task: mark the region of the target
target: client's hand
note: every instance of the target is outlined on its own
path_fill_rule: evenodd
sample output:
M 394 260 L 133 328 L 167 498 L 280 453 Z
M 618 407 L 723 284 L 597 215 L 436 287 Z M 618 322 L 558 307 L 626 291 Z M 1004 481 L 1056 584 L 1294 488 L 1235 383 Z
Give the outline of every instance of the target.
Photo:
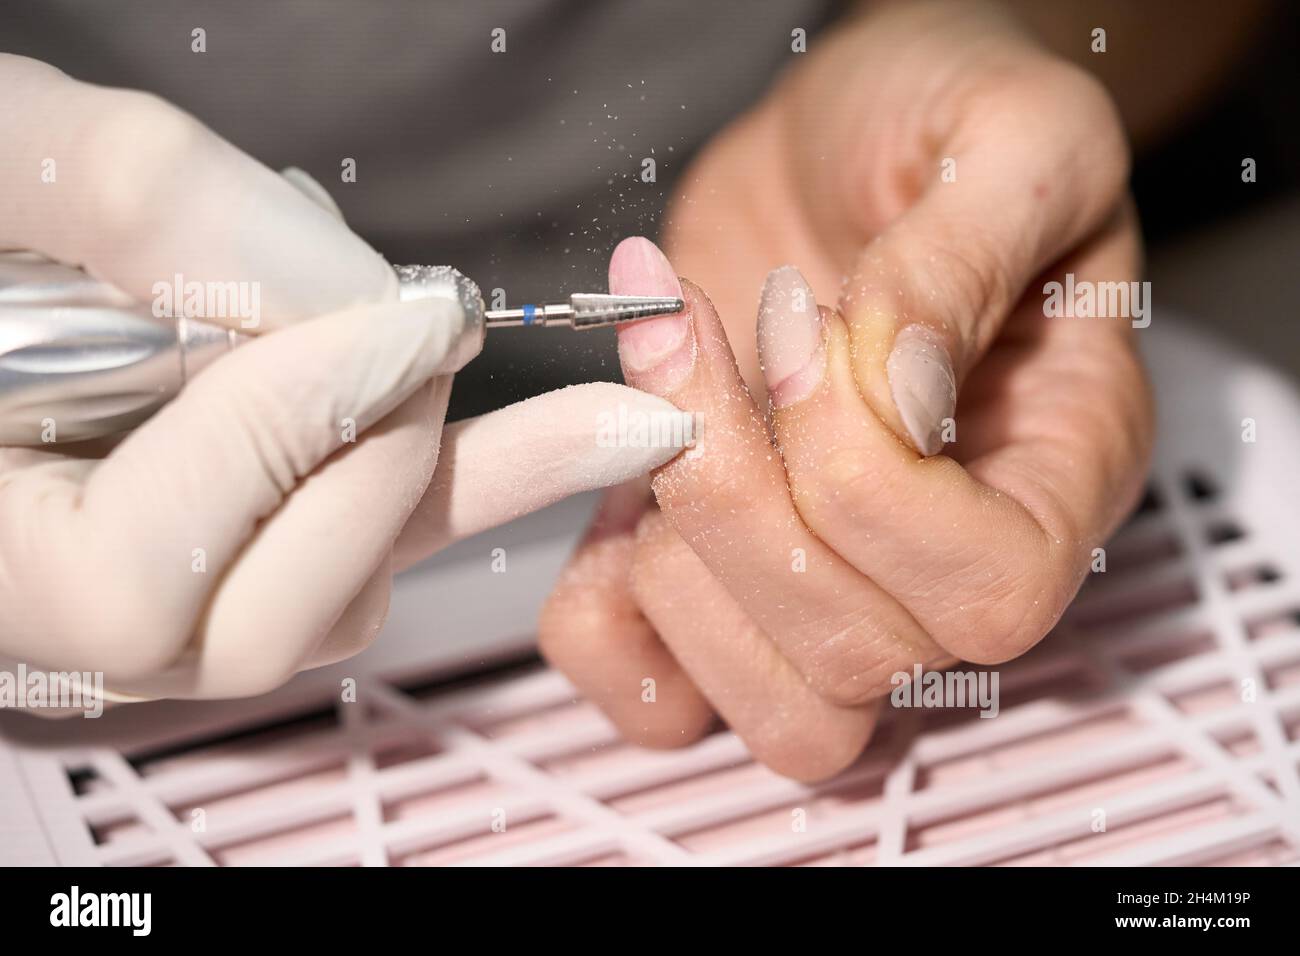
M 962 459 L 920 456 L 868 404 L 855 364 L 854 319 L 818 306 L 800 274 L 788 266 L 768 276 L 756 334 L 775 407 L 765 411 L 746 390 L 718 315 L 697 287 L 685 283 L 686 313 L 622 329 L 619 344 L 628 381 L 703 417 L 702 444 L 658 470 L 652 484 L 660 509 L 648 509 L 648 488 L 629 485 L 612 494 L 543 612 L 542 650 L 634 740 L 659 746 L 687 743 L 708 729 L 715 711 L 774 769 L 799 778 L 823 778 L 850 763 L 866 743 L 894 673 L 948 666 L 959 659 L 993 664 L 1022 654 L 1048 631 L 1077 591 L 1093 548 L 1101 544 L 1136 496 L 1150 436 L 1143 380 L 1136 360 L 1126 352 L 1098 356 L 1072 319 L 1044 319 L 1039 303 L 1028 301 L 1017 310 L 961 397 L 957 443 Z M 617 248 L 610 266 L 610 288 L 622 293 L 677 294 L 682 288 L 668 263 L 647 240 L 631 238 Z M 1074 267 L 1081 277 L 1122 275 L 1129 263 L 1087 247 Z M 654 680 L 653 703 L 644 694 L 646 679 Z

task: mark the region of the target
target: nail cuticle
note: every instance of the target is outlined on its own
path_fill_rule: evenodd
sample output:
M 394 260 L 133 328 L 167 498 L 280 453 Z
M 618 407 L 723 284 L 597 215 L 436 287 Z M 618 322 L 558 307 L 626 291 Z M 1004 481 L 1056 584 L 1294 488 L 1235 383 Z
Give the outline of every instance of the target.
M 822 383 L 825 377 L 826 363 L 826 350 L 823 344 L 818 346 L 805 366 L 774 385 L 769 385 L 769 392 L 774 406 L 779 409 L 788 407 L 811 397 Z

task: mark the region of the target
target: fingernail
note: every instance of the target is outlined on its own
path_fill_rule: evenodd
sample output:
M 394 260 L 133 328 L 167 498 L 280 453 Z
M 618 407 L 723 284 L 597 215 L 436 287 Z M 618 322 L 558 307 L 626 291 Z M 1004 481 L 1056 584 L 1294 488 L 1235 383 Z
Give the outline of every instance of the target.
M 784 266 L 769 272 L 761 295 L 757 331 L 760 363 L 771 399 L 775 407 L 782 408 L 807 398 L 823 380 L 826 364 L 823 326 L 813 292 L 799 271 L 792 266 Z
M 892 395 L 897 410 L 916 448 L 926 456 L 937 454 L 943 447 L 942 433 L 945 421 L 954 415 L 956 398 L 955 377 L 947 351 L 933 331 L 918 325 L 910 325 L 897 333 L 886 367 Z
M 687 314 L 683 312 L 625 325 L 618 330 L 619 351 L 625 374 L 630 383 L 661 394 L 673 390 L 685 380 L 694 361 L 694 343 Z M 668 260 L 654 243 L 642 237 L 631 237 L 621 242 L 612 255 L 609 268 L 609 287 L 612 294 L 667 296 L 682 296 L 681 286 Z

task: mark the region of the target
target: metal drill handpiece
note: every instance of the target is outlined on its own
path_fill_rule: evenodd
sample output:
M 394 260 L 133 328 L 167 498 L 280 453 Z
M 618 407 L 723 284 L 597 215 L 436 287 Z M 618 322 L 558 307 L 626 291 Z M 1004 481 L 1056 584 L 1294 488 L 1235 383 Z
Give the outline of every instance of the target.
M 576 329 L 585 329 L 608 326 L 683 311 L 684 300 L 674 297 L 654 297 L 627 295 L 577 293 L 570 296 L 569 304 L 526 305 L 518 309 L 489 310 L 485 314 L 487 328 L 558 325 Z
M 207 318 L 162 312 L 77 268 L 31 252 L 0 251 L 0 446 L 40 446 L 54 440 L 68 442 L 101 437 L 133 428 L 175 397 L 200 370 L 250 338 L 213 315 Z M 682 311 L 682 299 L 592 294 L 574 294 L 565 305 L 526 306 L 516 310 L 487 311 L 477 284 L 445 265 L 396 267 L 400 300 L 438 299 L 456 302 L 464 319 L 445 358 L 447 368 L 459 368 L 482 350 L 485 329 L 492 326 L 561 325 L 580 330 Z

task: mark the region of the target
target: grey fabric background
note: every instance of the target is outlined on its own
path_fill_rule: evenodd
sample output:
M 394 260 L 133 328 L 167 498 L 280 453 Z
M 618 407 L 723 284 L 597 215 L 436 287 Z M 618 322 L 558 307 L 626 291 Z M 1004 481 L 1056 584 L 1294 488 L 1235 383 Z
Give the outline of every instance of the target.
M 446 262 L 459 267 L 487 289 L 504 288 L 512 305 L 605 286 L 605 262 L 617 240 L 635 233 L 655 235 L 674 178 L 704 141 L 758 98 L 791 59 L 790 30 L 802 25 L 812 39 L 846 4 L 827 0 L 155 0 L 0 0 L 0 49 L 45 60 L 86 81 L 151 90 L 179 105 L 272 168 L 299 165 L 325 184 L 357 231 L 394 262 Z M 1297 125 L 1289 122 L 1300 86 L 1300 11 L 1282 4 L 1273 28 L 1214 98 L 1213 107 L 1136 165 L 1134 185 L 1150 250 L 1157 305 L 1183 306 L 1270 359 L 1300 371 L 1294 256 Z M 620 378 L 612 333 L 539 332 L 501 333 L 458 379 L 451 414 L 454 419 L 571 382 Z M 1235 170 L 1244 153 L 1259 159 L 1261 182 L 1243 188 Z M 643 184 L 637 174 L 645 156 L 656 158 L 658 182 Z M 207 30 L 207 53 L 190 52 L 190 31 L 198 25 Z M 498 26 L 507 30 L 507 53 L 492 54 L 489 33 Z M 342 158 L 357 159 L 357 183 L 340 182 Z
M 485 289 L 504 288 L 511 304 L 552 299 L 573 291 L 604 291 L 607 255 L 621 237 L 655 233 L 673 179 L 702 142 L 761 95 L 781 68 L 791 62 L 790 31 L 799 25 L 813 35 L 833 12 L 826 0 L 382 0 L 177 2 L 173 0 L 44 0 L 0 3 L 0 49 L 42 59 L 87 82 L 149 90 L 173 101 L 269 167 L 301 166 L 327 187 L 357 231 L 394 262 L 446 262 L 461 268 Z M 612 334 L 537 330 L 495 335 L 484 354 L 458 378 L 451 414 L 456 418 L 573 381 L 620 378 Z M 641 159 L 656 159 L 657 183 L 640 181 Z M 357 182 L 341 183 L 341 161 L 356 159 Z M 191 52 L 191 30 L 206 29 L 207 52 Z M 491 52 L 491 30 L 506 29 L 506 53 Z

